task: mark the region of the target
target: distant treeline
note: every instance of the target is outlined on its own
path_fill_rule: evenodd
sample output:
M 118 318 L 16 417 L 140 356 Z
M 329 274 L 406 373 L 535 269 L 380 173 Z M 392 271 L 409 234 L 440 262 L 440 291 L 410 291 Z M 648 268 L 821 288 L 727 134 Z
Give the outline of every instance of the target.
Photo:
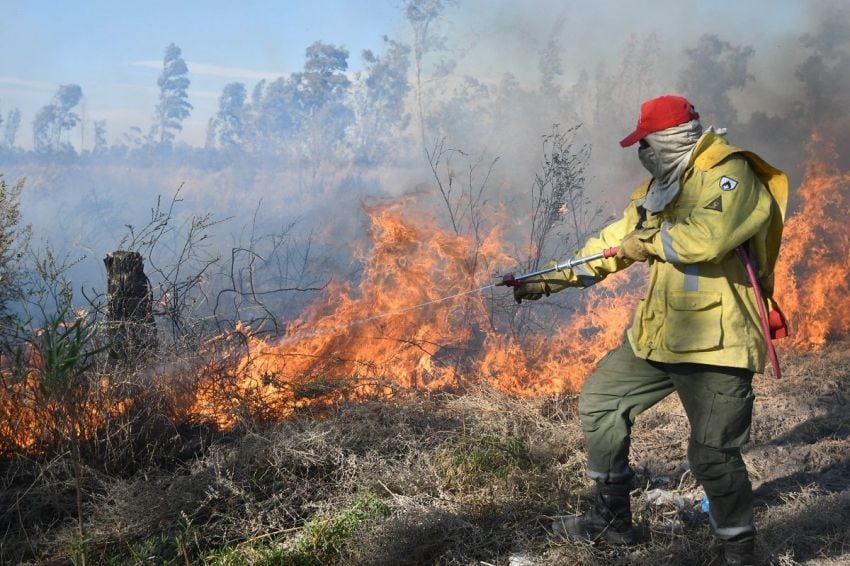
M 0 121 L 3 133 L 0 157 L 4 161 L 43 159 L 72 161 L 80 159 L 150 161 L 175 160 L 206 166 L 228 157 L 251 155 L 310 161 L 336 156 L 371 162 L 390 151 L 390 141 L 398 138 L 410 121 L 404 104 L 410 87 L 407 78 L 410 65 L 410 47 L 387 38 L 387 49 L 380 57 L 367 50 L 363 54 L 365 70 L 351 79 L 347 73 L 349 53 L 346 49 L 317 41 L 307 48 L 303 71 L 256 84 L 249 95 L 246 85 L 238 82 L 226 84 L 219 98 L 218 112 L 208 120 L 206 146 L 198 148 L 175 142 L 184 121 L 194 109 L 189 102 L 189 70 L 176 44 L 167 45 L 158 81 L 159 97 L 148 132 L 137 126 L 131 127 L 117 143 L 107 143 L 107 124 L 104 119 L 84 124 L 78 110 L 84 94 L 81 86 L 74 84 L 60 85 L 51 102 L 38 111 L 32 123 L 33 149 L 27 152 L 16 145 L 21 120 L 19 109 L 12 109 Z M 91 137 L 86 141 L 81 128 L 90 129 Z
M 486 79 L 465 66 L 459 45 L 465 39 L 446 34 L 456 2 L 449 0 L 404 0 L 401 7 L 410 30 L 405 39 L 385 38 L 382 52 L 362 51 L 360 71 L 350 72 L 350 53 L 346 48 L 319 40 L 306 48 L 303 70 L 256 84 L 230 83 L 223 87 L 215 114 L 208 118 L 206 140 L 202 147 L 186 145 L 177 137 L 193 108 L 189 101 L 190 71 L 177 44 L 167 45 L 158 82 L 159 96 L 148 125 L 132 127 L 109 143 L 106 120 L 84 121 L 80 109 L 84 88 L 74 83 L 59 86 L 52 100 L 38 111 L 32 122 L 32 150 L 20 146 L 21 114 L 18 109 L 0 109 L 0 165 L 39 162 L 116 162 L 143 165 L 191 165 L 205 169 L 255 162 L 261 166 L 311 168 L 338 164 L 371 166 L 419 159 L 440 140 L 473 153 L 482 151 L 536 154 L 541 134 L 554 124 L 581 124 L 591 146 L 616 149 L 616 140 L 632 127 L 640 101 L 672 90 L 692 98 L 706 123 L 727 127 L 737 142 L 766 152 L 768 158 L 792 168 L 800 166 L 799 150 L 815 129 L 845 148 L 850 141 L 845 110 L 850 102 L 850 29 L 848 8 L 837 2 L 820 11 L 788 46 L 801 56 L 773 61 L 774 69 L 758 69 L 761 76 L 789 77 L 786 91 L 753 108 L 755 48 L 710 34 L 694 39 L 690 46 L 671 46 L 655 34 L 627 38 L 619 66 L 598 65 L 595 69 L 565 69 L 562 54 L 575 46 L 566 45 L 565 21 L 557 21 L 529 66 L 538 76 L 521 80 L 509 73 Z M 747 116 L 739 116 L 740 100 L 747 100 Z M 670 74 L 671 61 L 680 67 Z

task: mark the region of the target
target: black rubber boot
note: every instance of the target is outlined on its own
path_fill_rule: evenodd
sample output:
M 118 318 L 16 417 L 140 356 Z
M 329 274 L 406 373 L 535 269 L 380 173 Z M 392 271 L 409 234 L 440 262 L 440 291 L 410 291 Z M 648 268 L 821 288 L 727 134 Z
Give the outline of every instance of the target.
M 553 522 L 552 527 L 554 533 L 560 537 L 581 540 L 606 540 L 609 544 L 622 545 L 633 544 L 636 540 L 636 534 L 632 524 L 629 494 L 631 487 L 630 482 L 614 484 L 597 483 L 597 495 L 593 506 L 582 515 L 557 517 Z
M 722 561 L 721 564 L 732 566 L 751 566 L 755 564 L 755 542 L 753 534 L 749 534 L 737 540 L 726 540 L 721 542 L 720 553 Z

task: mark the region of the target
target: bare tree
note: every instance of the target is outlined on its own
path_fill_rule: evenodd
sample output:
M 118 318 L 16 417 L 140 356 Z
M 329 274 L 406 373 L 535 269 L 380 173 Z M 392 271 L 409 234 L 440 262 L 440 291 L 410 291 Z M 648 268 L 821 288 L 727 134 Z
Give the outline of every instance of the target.
M 285 225 L 277 232 L 259 236 L 256 231 L 256 213 L 245 235 L 231 248 L 230 259 L 217 278 L 219 289 L 216 293 L 212 311 L 218 332 L 230 331 L 239 323 L 251 329 L 252 335 L 270 332 L 276 334 L 280 332 L 280 319 L 285 313 L 294 311 L 295 303 L 292 292 L 303 292 L 320 291 L 326 286 L 313 271 L 312 233 L 301 239 L 294 232 L 297 222 L 293 221 Z M 257 212 L 262 207 L 259 202 Z
M 542 137 L 543 162 L 541 171 L 537 173 L 531 190 L 532 210 L 530 237 L 527 268 L 532 269 L 539 267 L 541 258 L 550 250 L 551 244 L 556 243 L 560 249 L 568 249 L 584 241 L 594 227 L 594 223 L 602 213 L 601 207 L 594 205 L 585 193 L 585 170 L 590 156 L 591 146 L 577 142 L 577 134 L 582 125 L 573 126 L 562 132 L 556 123 L 550 133 Z M 566 222 L 569 229 L 565 232 L 559 232 Z M 556 233 L 560 236 L 555 243 L 551 240 Z
M 154 282 L 154 314 L 162 316 L 169 322 L 172 338 L 176 340 L 186 337 L 187 333 L 202 332 L 202 327 L 193 317 L 193 312 L 202 306 L 203 300 L 198 300 L 202 285 L 210 268 L 220 261 L 220 257 L 208 251 L 206 245 L 214 227 L 229 219 L 217 219 L 210 213 L 192 216 L 186 220 L 180 221 L 176 215 L 175 206 L 182 201 L 180 194 L 181 186 L 166 205 L 158 197 L 156 205 L 151 211 L 150 221 L 138 231 L 131 225 L 127 226 L 129 233 L 119 246 L 124 249 L 139 252 L 150 264 Z
M 423 81 L 424 59 L 427 53 L 443 49 L 445 45 L 445 38 L 440 35 L 438 29 L 438 23 L 447 5 L 456 5 L 457 1 L 449 0 L 406 0 L 403 5 L 405 17 L 411 25 L 414 36 L 413 48 L 415 81 L 415 93 L 421 143 L 423 148 L 427 151 L 427 138 L 425 126 L 425 112 L 423 98 Z

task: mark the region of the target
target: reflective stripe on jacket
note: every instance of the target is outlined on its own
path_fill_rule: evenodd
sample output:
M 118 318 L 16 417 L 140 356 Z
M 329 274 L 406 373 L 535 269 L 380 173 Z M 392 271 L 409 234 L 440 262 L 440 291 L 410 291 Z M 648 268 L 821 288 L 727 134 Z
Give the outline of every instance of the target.
M 769 296 L 772 285 L 772 275 L 778 252 L 787 195 L 787 178 L 753 154 L 728 145 L 722 136 L 708 131 L 698 142 L 688 167 L 682 176 L 680 194 L 660 214 L 647 214 L 642 223 L 638 202 L 647 193 L 651 180 L 635 190 L 621 219 L 605 228 L 575 254 L 580 257 L 617 245 L 636 228 L 650 253 L 650 277 L 645 298 L 639 302 L 628 337 L 635 354 L 640 358 L 671 363 L 699 363 L 763 371 L 766 349 L 755 298 L 742 263 L 733 250 L 747 242 L 759 266 L 759 275 Z M 553 291 L 569 286 L 588 286 L 629 265 L 629 261 L 617 257 L 576 267 L 574 271 L 545 276 Z

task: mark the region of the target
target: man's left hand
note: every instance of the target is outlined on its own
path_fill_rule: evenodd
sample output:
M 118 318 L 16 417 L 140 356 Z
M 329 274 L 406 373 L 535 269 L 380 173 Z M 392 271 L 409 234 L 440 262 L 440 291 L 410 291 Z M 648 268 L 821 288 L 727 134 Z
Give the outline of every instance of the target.
M 519 286 L 514 287 L 513 292 L 514 298 L 517 304 L 521 304 L 522 299 L 534 301 L 539 299 L 544 296 L 549 296 L 551 292 L 547 283 L 541 278 L 535 280 L 522 282 Z

